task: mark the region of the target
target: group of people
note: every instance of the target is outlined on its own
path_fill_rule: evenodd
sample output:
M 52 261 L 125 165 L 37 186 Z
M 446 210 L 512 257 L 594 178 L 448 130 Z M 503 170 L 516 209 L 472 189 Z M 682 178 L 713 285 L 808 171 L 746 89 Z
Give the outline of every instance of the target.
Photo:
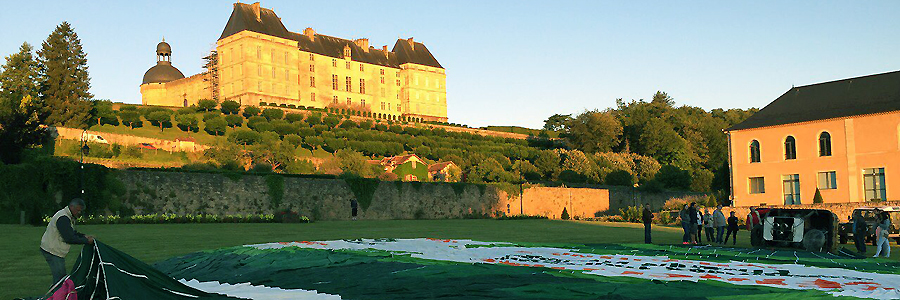
M 891 225 L 890 213 L 884 211 L 876 213 L 876 222 L 873 229 L 875 241 L 876 251 L 873 257 L 879 257 L 883 251 L 885 257 L 890 257 L 890 248 L 889 229 Z M 852 230 L 854 237 L 854 241 L 858 252 L 862 254 L 866 253 L 866 237 L 870 234 L 869 229 L 863 217 L 859 214 L 854 214 L 852 222 Z
M 704 231 L 707 243 L 726 244 L 730 237 L 732 240 L 732 245 L 736 244 L 737 237 L 737 233 L 739 229 L 738 220 L 734 212 L 730 212 L 730 216 L 726 219 L 720 204 L 711 214 L 708 208 L 701 212 L 694 202 L 686 204 L 680 212 L 680 218 L 684 232 L 683 239 L 683 244 L 699 244 L 703 243 L 703 233 Z

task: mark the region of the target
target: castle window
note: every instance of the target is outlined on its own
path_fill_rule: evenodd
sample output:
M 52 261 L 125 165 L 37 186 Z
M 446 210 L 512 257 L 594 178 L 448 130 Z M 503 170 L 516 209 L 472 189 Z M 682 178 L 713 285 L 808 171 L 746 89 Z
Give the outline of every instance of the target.
M 347 101 L 346 102 L 347 106 L 352 106 L 352 101 L 350 97 L 347 97 Z
M 314 102 L 315 100 L 316 102 L 316 98 L 315 93 L 311 93 L 310 96 L 310 101 Z
M 381 103 L 381 110 L 385 110 L 385 102 L 381 102 L 380 105 Z
M 381 76 L 380 79 L 380 83 L 383 84 L 385 83 L 385 79 L 384 76 Z
M 263 92 L 262 84 L 261 80 L 260 82 L 258 82 L 257 90 L 261 92 L 262 90 Z
M 428 77 L 426 77 L 425 80 L 425 86 L 428 87 L 429 87 L 429 82 L 430 82 Z
M 832 156 L 831 139 L 830 134 L 827 132 L 822 132 L 819 137 L 819 156 Z
M 271 52 L 270 57 L 270 61 L 275 62 L 276 54 L 274 53 L 276 53 L 275 49 L 272 49 Z
M 348 47 L 347 46 L 344 50 L 344 56 L 345 58 L 350 57 L 351 57 L 351 49 Z
M 333 90 L 338 90 L 338 76 L 333 74 L 332 79 Z
M 397 111 L 400 112 L 401 110 L 401 104 L 397 104 Z
M 416 75 L 414 77 L 414 85 L 419 85 L 419 77 L 420 76 Z
M 751 163 L 755 163 L 760 162 L 760 146 L 758 141 L 757 140 L 753 140 L 750 144 L 750 161 Z
M 286 50 L 284 53 L 284 63 L 287 64 L 288 64 L 289 60 L 289 54 Z
M 401 81 L 402 80 L 398 79 L 396 81 L 396 86 L 399 86 L 397 87 L 401 86 Z
M 380 75 L 385 75 L 384 69 L 382 69 L 384 68 L 380 69 Z
M 360 92 L 361 94 L 365 94 L 365 79 L 360 78 Z
M 364 107 L 365 105 L 365 99 L 361 99 L 360 105 Z
M 315 65 L 311 64 L 309 67 L 309 71 L 312 72 L 316 71 L 315 70 Z
M 785 160 L 791 160 L 796 159 L 796 142 L 794 137 L 792 136 L 788 136 L 785 140 L 784 144 L 785 150 Z
M 360 71 L 364 71 L 364 65 L 362 64 L 360 64 Z
M 310 53 L 309 55 L 309 59 L 310 61 L 314 61 L 314 54 Z
M 338 103 L 338 96 L 334 95 L 336 96 L 333 96 L 333 102 L 331 103 L 336 104 Z
M 290 80 L 290 71 L 286 69 L 285 72 L 285 80 Z
M 257 59 L 261 59 L 261 46 L 257 46 Z
M 347 69 L 349 70 L 351 66 L 351 63 L 350 62 L 346 62 L 346 69 Z
M 352 92 L 352 81 L 351 77 L 347 76 L 345 82 L 345 87 L 347 92 Z
M 333 67 L 337 67 L 337 64 L 336 59 L 332 59 Z
M 383 87 L 381 87 L 380 92 L 381 97 L 385 97 L 385 88 Z
M 272 67 L 272 78 L 276 78 L 276 68 L 274 67 Z
M 311 76 L 310 77 L 310 87 L 315 87 L 315 77 Z

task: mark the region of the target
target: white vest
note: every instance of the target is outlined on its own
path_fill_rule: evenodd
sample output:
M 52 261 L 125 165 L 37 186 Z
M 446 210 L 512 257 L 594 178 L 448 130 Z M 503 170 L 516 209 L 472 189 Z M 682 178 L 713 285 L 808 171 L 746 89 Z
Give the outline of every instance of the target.
M 59 218 L 66 215 L 69 219 L 73 230 L 74 230 L 74 218 L 68 206 L 58 211 L 51 219 L 44 234 L 42 236 L 40 248 L 56 256 L 65 258 L 70 249 L 70 245 L 64 241 L 56 225 Z

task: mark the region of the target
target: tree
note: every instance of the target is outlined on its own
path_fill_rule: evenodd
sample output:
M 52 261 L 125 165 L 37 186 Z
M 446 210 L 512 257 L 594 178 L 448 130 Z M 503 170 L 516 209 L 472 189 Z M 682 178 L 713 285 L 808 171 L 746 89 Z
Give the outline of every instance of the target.
M 91 101 L 92 107 L 92 114 L 93 118 L 97 121 L 97 125 L 109 124 L 115 126 L 119 125 L 118 117 L 112 107 L 112 102 L 108 100 L 95 100 Z
M 297 128 L 291 124 L 285 123 L 279 123 L 274 126 L 274 131 L 283 137 L 287 135 L 293 135 L 297 133 Z
M 623 130 L 622 126 L 618 120 L 609 111 L 603 112 L 595 110 L 593 111 L 587 111 L 568 121 L 565 126 L 564 136 L 572 148 L 578 149 L 586 153 L 608 152 L 619 145 Z
M 132 129 L 139 128 L 143 126 L 143 121 L 139 112 L 135 110 L 120 110 L 119 115 L 122 121 L 122 124 L 128 126 Z
M 303 138 L 303 145 L 307 148 L 311 150 L 314 150 L 323 146 L 324 146 L 324 140 L 322 137 L 314 136 L 307 136 Z
M 271 121 L 272 120 L 278 120 L 282 119 L 284 115 L 284 111 L 280 109 L 276 108 L 267 108 L 262 111 L 262 115 L 267 119 Z
M 151 113 L 147 116 L 147 120 L 153 125 L 159 127 L 162 133 L 164 128 L 168 128 L 171 127 L 171 114 L 167 111 L 156 111 Z
M 631 186 L 635 183 L 634 176 L 630 172 L 622 170 L 617 170 L 611 172 L 607 174 L 604 180 L 604 184 L 608 185 L 627 186 Z
M 218 136 L 220 135 L 224 135 L 227 127 L 227 123 L 223 117 L 216 117 L 204 122 L 204 130 L 209 134 Z
M 300 146 L 303 142 L 303 138 L 295 134 L 288 134 L 283 137 L 283 141 L 295 147 L 295 148 Z
M 0 97 L 0 161 L 6 164 L 13 164 L 21 162 L 21 155 L 24 149 L 33 146 L 38 145 L 46 141 L 49 136 L 46 130 L 41 127 L 43 119 L 46 115 L 42 109 L 43 108 L 41 100 L 30 95 L 26 95 L 20 98 L 13 98 L 7 95 L 4 95 Z
M 654 181 L 661 183 L 663 187 L 671 189 L 688 190 L 691 184 L 691 177 L 690 172 L 671 165 L 666 165 L 661 168 L 654 179 Z
M 86 128 L 90 116 L 91 106 L 89 100 L 94 96 L 89 92 L 90 84 L 86 54 L 83 50 L 80 40 L 68 22 L 63 22 L 56 28 L 42 44 L 42 49 L 38 52 L 40 69 L 39 86 L 41 96 L 43 101 L 51 111 L 46 121 L 50 125 L 60 125 L 76 128 Z
M 260 111 L 259 107 L 253 106 L 245 106 L 243 110 L 243 116 L 246 118 L 251 118 L 251 117 L 259 115 Z
M 199 111 L 204 111 L 208 112 L 216 110 L 216 107 L 219 105 L 214 100 L 208 99 L 201 99 L 200 101 L 199 99 L 197 106 Z
M 245 129 L 236 129 L 227 136 L 227 140 L 232 143 L 242 145 L 253 145 L 258 143 L 262 141 L 262 136 L 257 132 L 251 130 Z
M 33 56 L 33 49 L 31 45 L 27 43 L 23 43 L 19 48 L 19 52 L 6 57 L 6 62 L 0 69 L 0 96 L 9 99 L 18 99 L 17 102 L 26 96 L 37 97 L 39 87 L 37 83 L 39 79 L 39 65 Z
M 224 117 L 229 127 L 236 128 L 234 127 L 239 127 L 243 125 L 244 119 L 241 115 L 233 114 L 232 115 L 228 115 Z
M 195 114 L 179 114 L 175 116 L 175 121 L 179 129 L 183 131 L 190 131 L 195 132 L 199 131 L 198 120 Z
M 376 170 L 380 170 L 380 166 L 373 165 L 366 162 L 366 158 L 358 152 L 347 149 L 340 149 L 335 152 L 335 157 L 343 174 L 359 176 L 360 177 L 372 177 L 376 174 Z
M 228 115 L 238 114 L 240 111 L 240 103 L 237 102 L 232 100 L 226 100 L 221 103 L 220 108 L 221 112 Z
M 554 114 L 544 121 L 544 125 L 543 129 L 551 131 L 559 131 L 563 130 L 568 122 L 572 119 L 571 114 L 565 115 L 558 114 Z
M 304 119 L 304 115 L 303 114 L 295 113 L 289 113 L 285 115 L 285 118 L 287 121 L 292 123 L 301 121 Z
M 813 202 L 814 203 L 823 203 L 824 201 L 820 191 L 817 187 L 814 195 Z

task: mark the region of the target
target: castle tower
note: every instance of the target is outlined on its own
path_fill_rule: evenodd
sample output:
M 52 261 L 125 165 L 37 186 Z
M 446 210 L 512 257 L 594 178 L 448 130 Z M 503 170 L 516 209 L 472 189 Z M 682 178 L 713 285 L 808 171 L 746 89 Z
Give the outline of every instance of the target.
M 172 51 L 170 45 L 163 40 L 156 46 L 157 65 L 150 68 L 144 75 L 142 84 L 159 83 L 164 83 L 184 78 L 183 73 L 176 68 L 172 66 L 171 59 Z

